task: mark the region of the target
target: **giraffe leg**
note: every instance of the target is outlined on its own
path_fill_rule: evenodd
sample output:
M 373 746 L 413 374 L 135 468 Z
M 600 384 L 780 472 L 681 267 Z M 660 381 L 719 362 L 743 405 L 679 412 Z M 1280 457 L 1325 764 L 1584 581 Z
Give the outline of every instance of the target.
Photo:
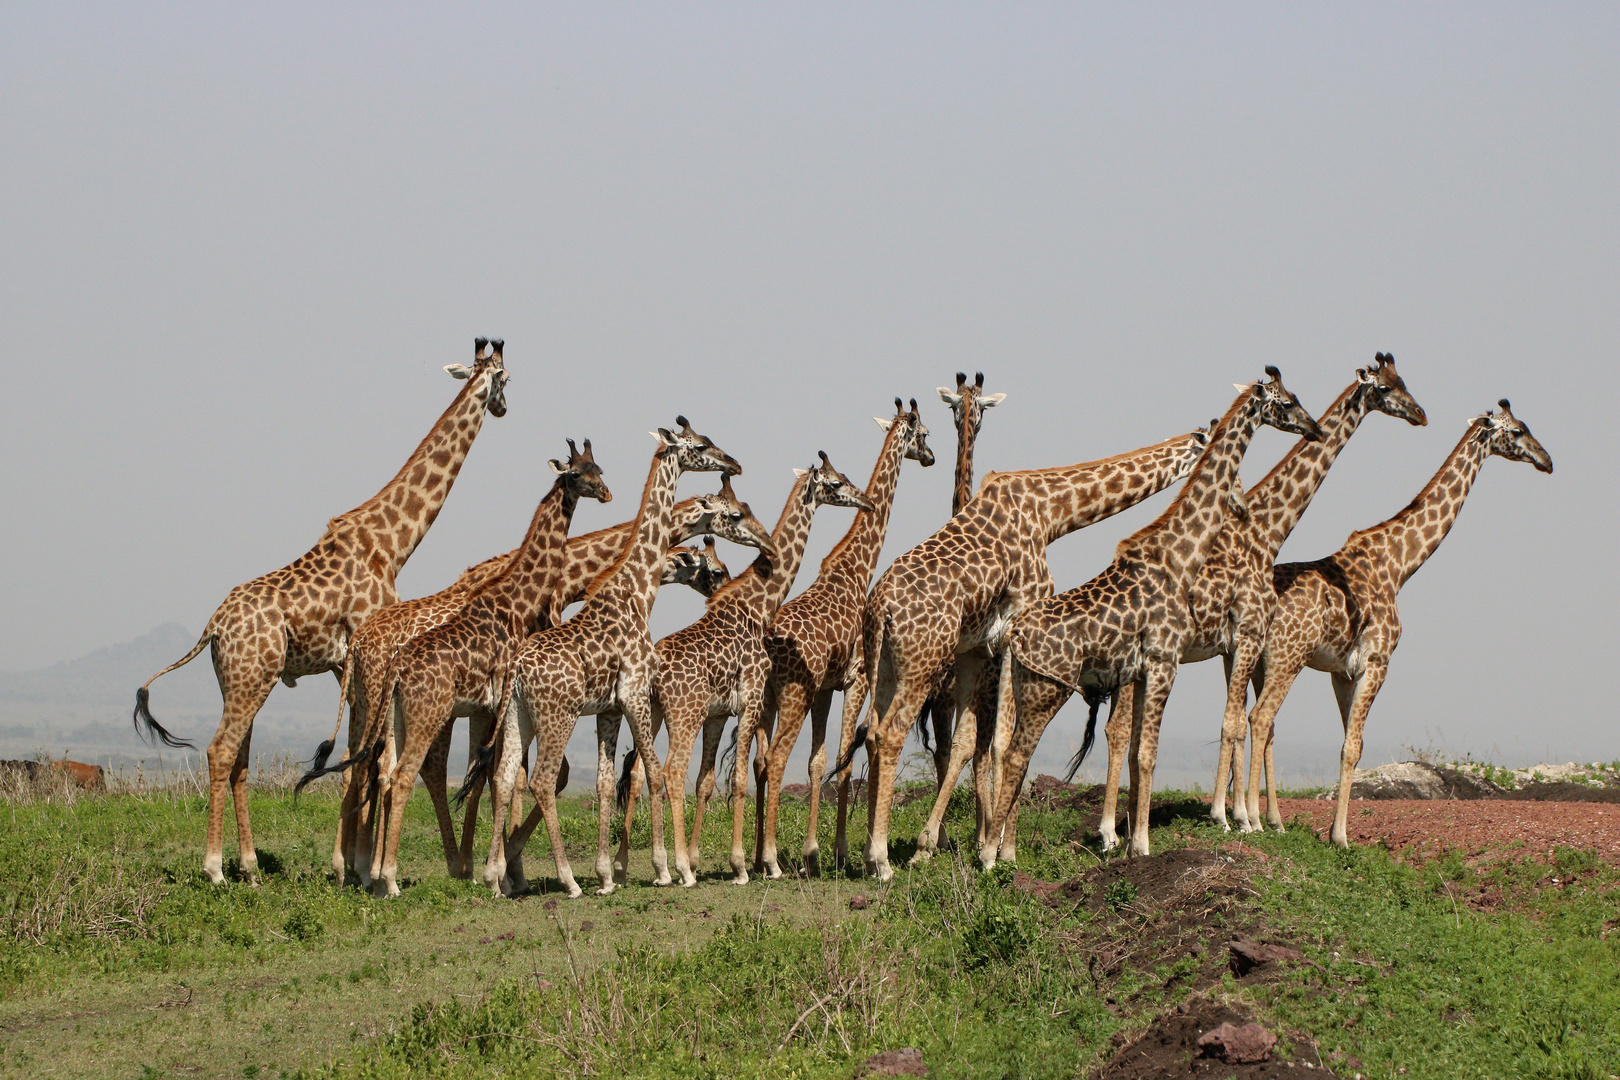
M 1132 823 L 1132 854 L 1144 856 L 1150 854 L 1149 837 L 1149 820 L 1151 808 L 1151 796 L 1159 734 L 1165 706 L 1177 673 L 1178 656 L 1150 657 L 1147 666 L 1140 725 L 1132 726 L 1141 732 L 1132 758 L 1138 762 L 1137 775 L 1133 780 L 1133 801 L 1135 805 L 1135 819 Z
M 479 804 L 485 783 L 484 773 L 480 773 L 473 780 L 465 796 L 461 841 L 456 855 L 457 865 L 451 876 L 458 879 L 470 880 L 472 876 L 473 853 Z M 492 712 L 479 709 L 469 719 L 469 756 L 476 754 L 476 750 L 487 741 L 495 720 Z M 514 786 L 513 796 L 519 805 L 508 812 L 515 818 L 521 809 L 521 786 Z M 446 736 L 444 747 L 446 769 L 448 764 L 449 740 Z M 453 720 L 446 730 L 453 729 Z
M 869 771 L 869 835 L 864 860 L 867 873 L 886 883 L 893 875 L 888 850 L 888 832 L 898 770 L 906 740 L 927 696 L 927 686 L 908 687 L 901 683 L 881 724 L 869 731 L 868 746 L 873 755 Z
M 448 873 L 453 879 L 460 876 L 460 849 L 449 804 L 447 789 L 448 755 L 454 724 L 453 720 L 447 723 L 429 748 L 422 764 L 421 777 L 432 802 L 440 832 Z
M 550 739 L 549 733 L 563 729 L 565 724 L 570 731 L 577 717 L 551 716 L 539 724 L 540 737 L 537 744 L 534 768 L 530 777 L 530 788 L 535 804 L 531 817 L 536 813 L 544 820 L 556 867 L 559 883 L 569 899 L 580 898 L 584 893 L 572 874 L 564 845 L 556 803 L 556 783 L 566 739 Z M 615 715 L 613 735 L 617 736 L 617 719 Z M 611 887 L 611 865 L 607 883 Z M 602 722 L 598 716 L 599 730 Z M 609 761 L 613 758 L 610 748 Z M 554 741 L 555 747 L 547 746 Z
M 787 760 L 803 726 L 806 715 L 814 703 L 824 709 L 830 709 L 831 691 L 815 691 L 813 700 L 811 687 L 798 682 L 789 682 L 779 688 L 777 698 L 777 720 L 764 777 L 757 785 L 756 815 L 762 818 L 758 835 L 756 868 L 765 877 L 776 881 L 784 877 L 778 861 L 776 834 L 781 785 L 785 776 Z
M 609 844 L 615 796 L 614 768 L 621 717 L 617 713 L 605 712 L 597 716 L 598 765 L 596 782 L 599 817 L 598 856 L 596 867 L 599 884 L 596 895 L 609 896 L 616 887 L 611 860 L 606 854 Z
M 802 852 L 804 872 L 809 875 L 820 876 L 818 827 L 820 805 L 827 760 L 826 739 L 827 721 L 830 713 L 831 693 L 818 696 L 812 704 L 811 717 L 811 752 L 808 764 L 809 800 L 807 829 Z M 857 673 L 855 680 L 844 690 L 842 708 L 842 725 L 851 727 L 858 722 L 859 713 L 865 697 L 866 683 L 864 675 Z
M 993 793 L 995 801 L 989 813 L 989 823 L 979 847 L 980 862 L 984 869 L 994 868 L 1003 846 L 1005 832 L 1016 807 L 1031 757 L 1051 719 L 1072 694 L 1066 688 L 1025 669 L 1009 657 L 1005 662 L 1011 666 L 1011 685 L 1008 689 L 1010 709 L 997 708 L 998 716 L 1004 712 L 1011 712 L 1006 749 L 1001 759 L 1000 778 Z
M 1291 653 L 1285 656 L 1273 656 L 1268 660 L 1265 687 L 1251 717 L 1250 728 L 1250 764 L 1247 793 L 1248 823 L 1244 828 L 1245 833 L 1263 828 L 1259 805 L 1259 790 L 1262 770 L 1261 765 L 1273 734 L 1276 714 L 1304 665 L 1304 657 Z
M 340 773 L 340 813 L 332 860 L 336 881 L 341 887 L 345 882 L 347 869 L 354 864 L 355 844 L 358 810 L 365 785 L 366 769 L 352 766 Z M 351 680 L 353 698 L 349 703 L 349 718 L 347 734 L 348 759 L 352 760 L 361 751 L 365 726 L 364 683 L 363 676 Z M 351 664 L 355 662 L 351 653 Z
M 533 726 L 527 719 L 525 708 L 519 699 L 514 701 L 505 717 L 500 721 L 502 728 L 494 748 L 495 755 L 490 767 L 492 823 L 490 849 L 483 875 L 483 881 L 497 900 L 502 896 L 502 883 L 508 876 L 508 867 L 512 863 L 513 837 L 509 836 L 506 828 L 508 820 L 515 820 L 515 809 L 518 805 L 515 790 L 521 766 L 520 759 L 524 756 Z M 477 753 L 477 744 L 472 744 L 469 753 Z M 530 816 L 539 815 L 538 805 Z
M 1258 635 L 1243 632 L 1240 627 L 1234 652 L 1224 656 L 1227 680 L 1227 694 L 1211 810 L 1211 819 L 1229 832 L 1225 810 L 1225 802 L 1229 776 L 1236 792 L 1244 788 L 1244 744 L 1247 724 L 1249 683 L 1264 643 Z M 1247 807 L 1239 800 L 1234 799 L 1233 816 L 1241 829 L 1247 825 Z
M 398 875 L 398 852 L 405 809 L 427 751 L 439 733 L 430 729 L 423 734 L 431 737 L 405 741 L 399 759 L 387 783 L 388 801 L 385 820 L 386 841 L 373 856 L 373 888 L 391 897 L 399 896 Z M 453 704 L 448 695 L 433 695 L 418 708 L 413 706 L 410 715 L 443 717 L 439 724 L 447 724 Z
M 707 805 L 716 784 L 716 758 L 726 719 L 724 716 L 705 720 L 702 729 L 702 746 L 699 770 L 694 796 L 694 817 L 687 846 L 689 863 L 695 872 L 701 861 L 700 846 L 702 827 Z
M 664 795 L 663 773 L 655 754 L 649 684 L 651 665 L 649 661 L 645 677 L 635 682 L 621 685 L 620 694 L 621 703 L 631 728 L 635 748 L 649 782 L 648 806 L 652 836 L 652 860 L 655 877 L 653 883 L 658 886 L 672 884 L 664 832 L 664 815 L 662 802 Z M 610 801 L 604 805 L 601 820 L 604 824 L 598 855 L 598 874 L 605 868 L 610 886 L 612 881 L 612 863 L 608 851 L 606 826 L 611 821 L 613 788 L 612 755 L 610 746 L 607 770 L 608 794 Z
M 250 761 L 250 749 L 252 730 L 251 725 L 243 737 L 230 773 L 230 780 L 238 833 L 241 873 L 249 883 L 258 884 L 258 879 L 256 851 L 252 837 L 249 813 L 247 780 Z
M 988 749 L 990 741 L 980 739 L 979 716 L 975 694 L 984 667 L 982 659 L 973 654 L 957 658 L 954 681 L 954 701 L 938 697 L 933 702 L 933 716 L 937 718 L 947 713 L 955 714 L 949 722 L 952 734 L 943 772 L 938 777 L 939 787 L 928 818 L 919 833 L 912 864 L 927 860 L 946 839 L 945 819 L 952 794 L 968 761 L 973 759 L 976 790 L 984 806 L 989 806 L 994 784 L 994 770 L 987 755 L 979 752 L 980 742 Z M 977 839 L 982 842 L 988 824 L 985 814 L 981 811 Z
M 1345 736 L 1341 757 L 1341 766 L 1336 811 L 1330 838 L 1332 843 L 1348 848 L 1348 804 L 1353 775 L 1362 753 L 1364 727 L 1369 710 L 1387 674 L 1387 660 L 1376 655 L 1368 658 L 1360 677 L 1353 682 L 1344 679 L 1348 693 L 1341 696 L 1341 702 L 1348 698 L 1343 712 Z M 1340 676 L 1335 675 L 1335 691 L 1339 690 Z
M 1125 762 L 1131 741 L 1136 712 L 1137 689 L 1135 681 L 1127 681 L 1120 686 L 1114 697 L 1104 729 L 1108 755 L 1104 795 L 1099 826 L 1103 851 L 1109 851 L 1118 845 L 1117 822 L 1121 767 Z M 1135 764 L 1131 768 L 1133 791 L 1136 780 Z
M 242 874 L 250 877 L 256 873 L 257 862 L 248 825 L 245 783 L 246 762 L 245 751 L 253 721 L 273 687 L 284 659 L 284 649 L 252 665 L 239 661 L 228 667 L 216 658 L 216 669 L 225 702 L 222 721 L 207 749 L 210 784 L 209 822 L 204 870 L 213 883 L 223 882 L 223 831 L 226 800 L 235 796 L 239 843 L 246 841 L 241 850 Z
M 669 740 L 663 772 L 663 785 L 670 802 L 673 827 L 673 840 L 676 872 L 683 887 L 695 887 L 697 880 L 686 840 L 685 805 L 685 787 L 690 765 L 694 740 L 701 726 L 701 714 L 697 717 L 671 716 L 669 725 Z M 700 709 L 704 703 L 698 702 Z
M 854 738 L 857 728 L 853 717 L 846 714 L 842 719 L 839 749 L 837 761 L 850 761 L 845 769 L 839 773 L 836 785 L 836 808 L 833 865 L 835 872 L 843 872 L 848 866 L 848 818 L 854 765 L 852 759 Z M 876 721 L 878 707 L 875 698 L 868 708 L 868 724 Z
M 731 794 L 733 817 L 733 832 L 730 862 L 734 875 L 733 884 L 746 885 L 749 880 L 743 836 L 748 786 L 748 758 L 756 739 L 760 740 L 762 756 L 769 740 L 765 727 L 763 703 L 758 702 L 738 716 L 738 730 L 733 771 Z
M 624 807 L 620 843 L 614 861 L 614 874 L 616 879 L 627 883 L 628 867 L 630 848 L 630 840 L 636 806 L 641 788 L 646 779 L 639 755 L 634 755 L 629 763 L 630 775 Z

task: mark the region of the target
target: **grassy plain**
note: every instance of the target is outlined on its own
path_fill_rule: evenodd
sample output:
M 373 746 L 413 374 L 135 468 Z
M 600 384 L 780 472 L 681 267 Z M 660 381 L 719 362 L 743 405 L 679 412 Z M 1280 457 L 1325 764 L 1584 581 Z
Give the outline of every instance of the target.
M 714 869 L 729 844 L 729 814 L 712 815 L 704 836 L 706 874 L 696 890 L 652 889 L 643 824 L 629 886 L 609 898 L 557 899 L 539 851 L 527 860 L 537 894 L 497 902 L 480 885 L 448 880 L 426 797 L 412 799 L 402 851 L 405 896 L 386 902 L 333 886 L 328 868 L 335 795 L 262 790 L 252 804 L 264 883 L 208 885 L 199 869 L 207 803 L 194 789 L 170 788 L 100 796 L 10 791 L 0 852 L 0 1077 L 351 1077 L 563 1075 L 847 1077 L 874 1052 L 917 1046 L 936 1077 L 1069 1077 L 1087 1074 L 1166 1011 L 1196 994 L 1234 1005 L 1286 1034 L 1279 1051 L 1350 1076 L 1607 1077 L 1620 1071 L 1620 879 L 1581 851 L 1557 851 L 1551 864 L 1504 858 L 1475 867 L 1459 856 L 1412 866 L 1378 846 L 1340 853 L 1301 828 L 1253 839 L 1255 853 L 1222 851 L 1231 838 L 1202 823 L 1198 800 L 1168 798 L 1154 851 L 1199 850 L 1212 888 L 1175 901 L 1106 874 L 1090 815 L 1057 799 L 1031 805 L 1022 817 L 1018 869 L 1040 881 L 1076 883 L 1046 903 L 1007 868 L 983 875 L 952 854 L 898 875 L 889 886 L 838 876 L 736 887 Z M 1305 961 L 1268 980 L 1238 980 L 1224 970 L 1224 941 L 1240 933 L 1263 933 L 1303 950 Z M 595 842 L 595 811 L 570 796 L 565 829 L 578 871 Z M 781 826 L 785 847 L 797 850 L 805 806 L 786 801 Z M 954 798 L 949 828 L 960 839 L 972 832 L 971 792 Z M 898 810 L 895 835 L 914 835 L 928 807 L 924 797 Z

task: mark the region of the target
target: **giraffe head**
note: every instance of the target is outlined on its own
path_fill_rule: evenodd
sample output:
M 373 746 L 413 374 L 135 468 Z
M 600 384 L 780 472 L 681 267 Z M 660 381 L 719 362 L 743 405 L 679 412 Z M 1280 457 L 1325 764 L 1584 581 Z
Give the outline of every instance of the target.
M 702 548 L 684 545 L 672 548 L 667 554 L 661 584 L 687 584 L 706 598 L 730 580 L 729 570 L 717 554 L 714 538 L 708 535 Z
M 824 451 L 819 451 L 821 464 L 808 470 L 794 469 L 795 477 L 809 476 L 809 490 L 815 504 L 855 508 L 870 511 L 877 507 L 862 489 L 833 467 Z
M 1479 428 L 1479 438 L 1488 443 L 1489 452 L 1507 459 L 1532 464 L 1539 472 L 1553 473 L 1553 463 L 1550 456 L 1524 423 L 1513 416 L 1509 400 L 1504 398 L 1498 402 L 1502 412 L 1488 411 L 1475 421 Z
M 1385 353 L 1376 353 L 1374 367 L 1358 368 L 1356 373 L 1360 385 L 1359 392 L 1373 409 L 1404 420 L 1415 426 L 1425 426 L 1427 422 L 1426 413 L 1409 393 L 1404 382 L 1396 371 L 1393 356 Z
M 677 416 L 678 432 L 672 434 L 666 429 L 659 429 L 653 434 L 666 445 L 674 448 L 683 472 L 721 472 L 729 476 L 742 474 L 742 467 L 736 460 L 715 445 L 711 439 L 694 431 L 685 416 Z
M 968 385 L 965 373 L 957 372 L 956 377 L 956 388 L 954 392 L 944 386 L 936 388 L 941 399 L 951 408 L 958 431 L 962 430 L 965 421 L 969 426 L 969 434 L 976 438 L 982 424 L 984 409 L 995 406 L 1004 401 L 1007 396 L 1004 392 L 985 396 L 982 392 L 984 377 L 982 372 L 976 373 L 973 385 Z
M 730 485 L 730 474 L 724 474 L 719 492 L 713 495 L 701 496 L 696 500 L 706 515 L 704 531 L 712 535 L 745 546 L 753 547 L 768 553 L 772 551 L 770 531 L 753 514 L 750 507 L 737 499 Z
M 446 365 L 444 370 L 456 379 L 472 379 L 474 394 L 482 394 L 485 406 L 490 413 L 497 417 L 505 416 L 506 409 L 504 390 L 509 378 L 505 370 L 502 356 L 504 341 L 500 339 L 475 338 L 475 363 L 471 368 L 457 364 Z
M 602 472 L 594 459 L 590 439 L 584 440 L 583 451 L 577 447 L 571 438 L 566 440 L 570 449 L 570 456 L 566 464 L 552 458 L 549 463 L 554 472 L 558 474 L 559 480 L 577 499 L 592 498 L 604 503 L 611 502 L 612 496 L 602 478 Z
M 1271 381 L 1254 383 L 1251 388 L 1258 406 L 1260 423 L 1285 432 L 1302 436 L 1311 441 L 1321 441 L 1322 433 L 1316 422 L 1293 393 L 1284 387 L 1278 367 L 1268 365 L 1264 371 Z
M 903 457 L 917 461 L 924 467 L 932 466 L 936 458 L 926 442 L 928 430 L 921 420 L 915 399 L 911 399 L 909 413 L 901 399 L 897 397 L 894 401 L 897 415 L 889 419 L 874 417 L 875 421 L 887 432 L 897 423 L 902 424 L 901 435 L 903 442 Z

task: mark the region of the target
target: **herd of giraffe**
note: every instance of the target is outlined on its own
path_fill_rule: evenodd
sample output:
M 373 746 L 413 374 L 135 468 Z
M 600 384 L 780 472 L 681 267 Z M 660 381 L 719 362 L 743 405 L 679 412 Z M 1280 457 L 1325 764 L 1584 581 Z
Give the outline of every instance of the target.
M 973 761 L 978 856 L 985 867 L 1016 858 L 1017 810 L 1031 756 L 1052 716 L 1077 692 L 1090 710 L 1070 777 L 1090 750 L 1104 700 L 1108 770 L 1100 828 L 1104 849 L 1115 847 L 1121 765 L 1130 771 L 1130 850 L 1144 855 L 1160 722 L 1180 664 L 1222 656 L 1228 685 L 1210 815 L 1227 828 L 1227 787 L 1239 829 L 1261 829 L 1259 782 L 1265 772 L 1268 822 L 1281 830 L 1272 748 L 1275 714 L 1304 666 L 1330 673 L 1345 728 L 1332 841 L 1344 846 L 1351 775 L 1361 756 L 1363 727 L 1400 635 L 1396 595 L 1449 531 L 1485 458 L 1495 454 L 1551 473 L 1552 459 L 1506 402 L 1472 420 L 1433 478 L 1406 508 L 1314 563 L 1274 562 L 1347 440 L 1373 411 L 1422 427 L 1428 420 L 1385 353 L 1356 376 L 1322 416 L 1314 419 L 1271 366 L 1209 426 L 1112 458 L 1063 467 L 988 474 L 974 493 L 973 449 L 987 409 L 1006 400 L 961 374 L 939 393 L 953 415 L 958 449 L 951 519 L 873 579 L 904 462 L 934 463 L 916 401 L 898 400 L 865 488 L 835 469 L 825 453 L 794 480 L 774 529 L 766 529 L 730 486 L 743 467 L 682 418 L 660 430 L 635 519 L 582 537 L 567 536 L 579 499 L 612 500 L 588 440 L 549 465 L 555 476 L 518 548 L 474 566 L 437 595 L 400 602 L 394 580 L 439 513 L 486 415 L 506 413 L 503 342 L 478 338 L 473 365 L 445 368 L 465 384 L 395 477 L 373 499 L 331 520 L 313 548 L 290 565 L 232 589 L 190 653 L 136 691 L 135 727 L 170 747 L 191 747 L 152 718 L 150 682 L 210 649 L 225 708 L 208 750 L 209 821 L 204 871 L 222 881 L 225 801 L 234 799 L 242 876 L 257 877 L 246 785 L 252 722 L 275 683 L 331 670 L 341 682 L 339 727 L 347 711 L 347 753 L 329 766 L 338 733 L 322 744 L 303 782 L 333 771 L 344 777 L 332 868 L 380 894 L 398 894 L 397 854 L 406 803 L 420 776 L 434 803 L 450 875 L 469 878 L 479 794 L 489 786 L 494 828 L 482 880 L 498 897 L 527 889 L 521 858 L 529 834 L 543 822 L 563 890 L 581 896 L 565 851 L 555 802 L 569 775 L 564 751 L 581 715 L 597 717 L 598 893 L 608 894 L 629 874 L 628 840 L 642 783 L 650 803 L 655 884 L 672 884 L 661 799 L 671 800 L 675 873 L 686 887 L 697 883 L 698 841 L 726 721 L 736 717 L 730 864 L 735 882 L 781 877 L 776 818 L 789 756 L 808 714 L 812 739 L 804 871 L 820 871 L 817 819 L 828 771 L 827 724 L 835 692 L 843 695 L 837 759 L 834 867 L 847 867 L 852 759 L 863 747 L 868 757 L 866 874 L 889 880 L 889 824 L 902 748 L 914 727 L 932 747 L 939 789 L 913 858 L 925 859 L 945 841 L 945 811 L 964 767 Z M 1056 594 L 1045 551 L 1059 537 L 1118 513 L 1181 480 L 1181 493 L 1157 519 L 1121 542 L 1109 567 L 1079 587 Z M 857 511 L 809 589 L 787 602 L 819 506 Z M 702 619 L 654 643 L 647 620 L 659 585 L 683 582 L 707 597 Z M 1261 425 L 1300 437 L 1261 482 L 1244 491 L 1238 472 L 1247 447 Z M 455 717 L 469 717 L 471 746 L 459 840 L 448 791 L 448 750 Z M 719 472 L 719 492 L 676 502 L 675 487 L 683 472 Z M 758 550 L 752 564 L 734 579 L 715 552 L 715 536 Z M 614 784 L 616 740 L 625 719 L 635 742 L 621 782 Z M 703 742 L 690 824 L 686 814 L 687 773 L 699 734 Z M 745 845 L 749 758 L 755 777 L 752 866 Z M 621 845 L 610 852 L 611 825 L 622 807 Z M 653 745 L 661 726 L 669 742 L 662 764 Z M 535 805 L 519 822 L 525 787 Z

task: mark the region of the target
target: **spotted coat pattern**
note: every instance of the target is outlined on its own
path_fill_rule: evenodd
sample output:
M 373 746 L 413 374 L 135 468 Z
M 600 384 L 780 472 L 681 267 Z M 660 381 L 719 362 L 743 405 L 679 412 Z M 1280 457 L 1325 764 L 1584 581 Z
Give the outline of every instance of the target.
M 669 545 L 674 485 L 683 470 L 740 472 L 742 468 L 705 438 L 692 432 L 682 419 L 682 442 L 662 431 L 663 443 L 654 455 L 632 541 L 621 560 L 594 584 L 580 612 L 563 624 L 529 636 L 518 653 L 511 709 L 501 709 L 500 751 L 495 770 L 495 827 L 484 880 L 498 896 L 509 856 L 520 854 L 537 817 L 545 821 L 560 882 L 570 896 L 580 895 L 563 846 L 555 799 L 555 781 L 566 745 L 580 715 L 597 715 L 599 833 L 597 871 L 603 896 L 615 888 L 608 845 L 614 802 L 614 753 L 621 717 L 628 718 L 644 770 L 652 777 L 653 863 L 660 884 L 670 881 L 663 839 L 661 804 L 662 784 L 652 749 L 650 691 L 656 660 L 647 622 L 656 587 L 660 558 Z M 520 759 L 531 738 L 538 742 L 528 784 L 537 806 L 509 838 L 505 837 L 503 816 L 516 782 Z M 769 535 L 749 516 L 759 547 L 769 550 Z M 702 443 L 688 446 L 687 437 Z
M 914 399 L 907 413 L 897 397 L 895 416 L 882 424 L 888 430 L 866 492 L 875 509 L 858 516 L 846 534 L 823 561 L 818 578 L 806 591 L 776 612 L 765 640 L 772 667 L 759 729 L 767 756 L 764 786 L 756 799 L 756 870 L 775 880 L 782 877 L 776 842 L 777 813 L 787 761 L 808 712 L 811 716 L 810 801 L 805 857 L 813 865 L 817 860 L 816 838 L 820 795 L 826 764 L 825 733 L 833 693 L 843 692 L 843 729 L 853 729 L 866 691 L 866 669 L 861 652 L 861 613 L 884 539 L 903 460 L 910 458 L 926 468 L 935 461 Z M 738 884 L 749 880 L 742 856 L 746 759 L 755 731 L 739 728 L 733 788 L 733 868 Z
M 1317 424 L 1282 383 L 1275 367 L 1266 368 L 1273 381 L 1244 387 L 1209 436 L 1209 445 L 1176 499 L 1159 518 L 1119 544 L 1111 565 L 1084 585 L 1038 602 L 1018 618 L 1008 635 L 1000 672 L 997 722 L 1011 728 L 1007 746 L 1000 758 L 988 831 L 980 839 L 980 858 L 986 867 L 1015 854 L 1001 847 L 1005 828 L 1033 751 L 1052 716 L 1073 693 L 1081 692 L 1093 709 L 1077 764 L 1088 748 L 1099 703 L 1127 684 L 1136 682 L 1131 762 L 1134 805 L 1132 851 L 1148 855 L 1147 815 L 1160 719 L 1192 627 L 1186 599 L 1228 517 L 1247 515 L 1238 471 L 1254 431 L 1262 424 L 1315 439 L 1322 437 Z
M 892 874 L 888 859 L 888 823 L 895 774 L 905 740 L 922 707 L 953 665 L 957 691 L 957 723 L 946 784 L 919 838 L 919 854 L 931 851 L 939 832 L 949 791 L 978 742 L 974 705 L 983 653 L 1000 639 L 1013 616 L 1053 590 L 1044 551 L 1056 539 L 1133 506 L 1187 475 L 1207 443 L 1207 432 L 1198 430 L 1124 455 L 1066 467 L 988 474 L 975 498 L 935 534 L 895 560 L 875 584 L 863 612 L 863 638 L 873 696 L 866 723 L 869 764 L 867 870 L 886 881 Z M 835 863 L 844 865 L 849 775 L 840 774 Z M 847 763 L 857 733 L 846 726 L 838 762 Z M 989 785 L 981 783 L 980 799 L 988 807 Z
M 209 776 L 209 819 L 204 868 L 212 882 L 223 881 L 223 828 L 226 797 L 234 797 L 241 870 L 250 880 L 257 876 L 257 861 L 248 812 L 246 778 L 253 721 L 278 678 L 290 686 L 300 677 L 340 669 L 345 663 L 350 637 L 369 615 L 397 601 L 395 578 L 437 517 L 487 413 L 505 415 L 503 343 L 476 340 L 474 366 L 448 365 L 446 371 L 466 383 L 393 479 L 368 501 L 333 520 L 311 550 L 285 567 L 235 587 L 209 619 L 196 645 L 187 656 L 154 675 L 138 690 L 134 723 L 170 746 L 189 747 L 191 743 L 174 737 L 152 718 L 148 704 L 149 685 L 160 676 L 190 661 L 209 645 L 224 704 L 222 719 L 207 749 Z
M 1298 674 L 1306 667 L 1330 673 L 1345 730 L 1332 842 L 1346 847 L 1350 779 L 1360 759 L 1365 721 L 1402 634 L 1396 599 L 1400 589 L 1435 551 L 1450 530 L 1485 460 L 1492 455 L 1530 464 L 1546 474 L 1554 471 L 1551 457 L 1503 399 L 1500 413 L 1490 411 L 1472 421 L 1437 473 L 1406 508 L 1383 523 L 1352 534 L 1338 552 L 1318 561 L 1277 565 L 1273 574 L 1278 606 L 1258 668 L 1259 697 L 1250 724 L 1252 758 L 1247 794 L 1249 829 L 1260 828 L 1259 799 L 1260 763 L 1264 757 L 1270 823 L 1280 831 L 1283 826 L 1276 797 L 1272 744 L 1275 716 Z

